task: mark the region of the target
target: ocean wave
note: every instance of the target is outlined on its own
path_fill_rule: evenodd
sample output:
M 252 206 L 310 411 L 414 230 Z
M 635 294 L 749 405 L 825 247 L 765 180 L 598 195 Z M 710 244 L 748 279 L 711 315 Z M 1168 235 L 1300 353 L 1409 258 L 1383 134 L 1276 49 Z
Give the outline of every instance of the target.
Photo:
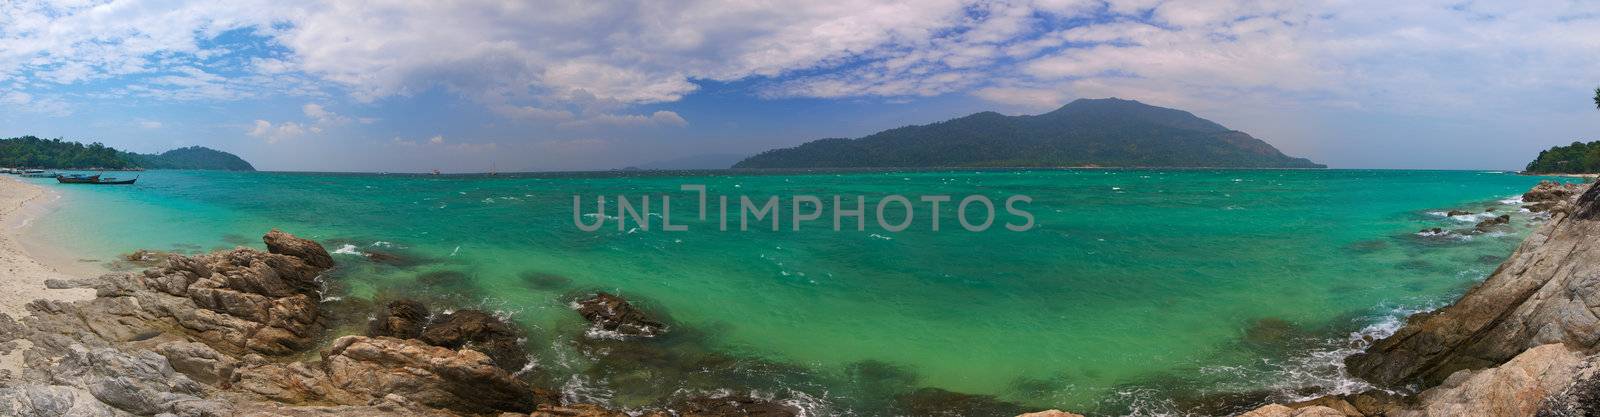
M 868 237 L 884 240 L 893 240 L 893 238 L 888 236 L 881 235 L 876 233 L 872 233 Z
M 1499 203 L 1506 205 L 1520 205 L 1525 202 L 1522 195 L 1518 194 L 1505 199 L 1499 200 Z
M 1392 335 L 1402 327 L 1407 317 L 1436 309 L 1438 305 L 1430 305 L 1422 308 L 1408 307 L 1393 307 L 1366 325 L 1342 338 L 1327 340 L 1328 347 L 1288 359 L 1277 366 L 1275 372 L 1278 381 L 1273 388 L 1282 394 L 1290 401 L 1304 401 L 1327 395 L 1352 394 L 1379 388 L 1349 374 L 1344 360 L 1348 357 L 1365 351 L 1375 342 Z
M 351 244 L 345 244 L 331 253 L 338 254 L 360 256 L 364 256 L 364 253 L 360 252 L 355 245 Z

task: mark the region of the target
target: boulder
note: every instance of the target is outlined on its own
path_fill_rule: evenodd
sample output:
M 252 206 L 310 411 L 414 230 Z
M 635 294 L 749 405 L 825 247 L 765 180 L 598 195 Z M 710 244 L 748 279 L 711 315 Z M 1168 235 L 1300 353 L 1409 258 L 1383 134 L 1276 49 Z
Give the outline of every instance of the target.
M 1578 194 L 1583 185 L 1571 183 L 1558 183 L 1553 181 L 1543 180 L 1534 187 L 1524 194 L 1522 198 L 1524 202 L 1536 202 L 1566 200 L 1572 196 Z
M 635 336 L 650 337 L 664 333 L 667 328 L 665 324 L 652 318 L 622 298 L 605 292 L 598 292 L 594 296 L 577 302 L 577 311 L 587 320 L 592 323 L 594 329 L 624 336 Z
M 374 337 L 391 337 L 403 339 L 412 339 L 421 337 L 424 329 L 428 323 L 429 313 L 427 307 L 420 302 L 408 299 L 389 302 L 370 324 L 366 335 Z
M 1449 210 L 1446 215 L 1451 217 L 1456 216 L 1460 216 L 1473 214 L 1471 212 L 1460 210 Z
M 1584 360 L 1583 356 L 1561 344 L 1549 344 L 1530 349 L 1498 367 L 1474 371 L 1458 371 L 1446 379 L 1444 383 L 1421 393 L 1418 397 L 1419 408 L 1394 413 L 1399 417 L 1434 417 L 1476 415 L 1514 417 L 1535 415 L 1546 399 L 1561 392 L 1572 384 Z
M 528 363 L 527 354 L 521 344 L 522 333 L 517 327 L 488 313 L 478 310 L 463 310 L 442 316 L 428 325 L 421 333 L 419 339 L 427 344 L 454 349 L 469 348 L 483 353 L 490 357 L 497 366 L 508 371 L 517 372 Z
M 502 412 L 531 413 L 537 405 L 534 389 L 498 367 L 488 356 L 470 349 L 453 350 L 437 346 L 431 346 L 417 340 L 405 340 L 382 337 L 347 336 L 336 340 L 323 355 L 323 366 L 330 384 L 342 390 L 378 400 L 392 394 L 412 400 L 424 406 L 474 414 Z
M 276 229 L 272 229 L 262 238 L 270 253 L 290 256 L 301 259 L 311 266 L 325 269 L 334 267 L 334 263 L 331 256 L 324 247 L 310 240 L 302 239 Z

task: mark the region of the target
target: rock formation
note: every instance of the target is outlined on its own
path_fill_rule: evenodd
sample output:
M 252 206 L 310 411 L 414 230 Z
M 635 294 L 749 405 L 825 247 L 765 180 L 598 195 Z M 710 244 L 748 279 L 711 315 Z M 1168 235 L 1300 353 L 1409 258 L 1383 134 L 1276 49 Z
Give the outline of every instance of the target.
M 1600 210 L 1600 188 L 1589 188 L 1575 200 L 1561 200 L 1551 209 L 1552 217 L 1531 234 L 1489 278 L 1472 289 L 1457 302 L 1440 310 L 1415 316 L 1393 335 L 1375 343 L 1368 351 L 1351 357 L 1346 361 L 1352 374 L 1384 386 L 1403 386 L 1409 384 L 1436 385 L 1456 371 L 1499 365 L 1531 347 L 1560 342 L 1577 349 L 1593 349 L 1600 341 L 1600 321 L 1594 308 L 1600 308 L 1600 223 L 1596 218 Z M 1531 194 L 1539 198 L 1562 190 L 1543 182 Z
M 620 297 L 600 291 L 593 296 L 577 302 L 577 310 L 584 318 L 592 323 L 596 329 L 626 336 L 637 336 L 648 337 L 660 334 L 666 330 L 666 325 L 652 318 Z
M 221 416 L 245 415 L 344 416 L 489 414 L 501 412 L 529 413 L 551 398 L 518 379 L 474 346 L 504 347 L 504 340 L 494 338 L 508 326 L 497 319 L 441 326 L 443 347 L 408 338 L 349 336 L 336 340 L 313 361 L 301 361 L 324 337 L 320 276 L 334 264 L 323 246 L 275 230 L 264 237 L 268 252 L 242 248 L 191 257 L 170 256 L 159 266 L 140 273 L 109 274 L 98 278 L 48 284 L 53 287 L 95 288 L 97 299 L 76 302 L 36 301 L 28 306 L 32 314 L 0 334 L 0 345 L 26 341 L 26 372 L 0 380 L 0 416 L 116 416 L 137 415 Z M 417 321 L 428 319 L 421 304 L 390 303 L 385 322 L 372 326 L 394 335 L 420 337 L 426 332 Z

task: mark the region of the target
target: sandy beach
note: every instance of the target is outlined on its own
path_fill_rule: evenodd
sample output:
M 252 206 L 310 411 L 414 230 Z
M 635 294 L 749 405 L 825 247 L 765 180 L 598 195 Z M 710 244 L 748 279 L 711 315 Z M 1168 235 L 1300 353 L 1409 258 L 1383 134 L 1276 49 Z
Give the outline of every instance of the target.
M 0 272 L 0 284 L 5 290 L 0 292 L 0 312 L 13 318 L 20 318 L 28 314 L 25 304 L 37 299 L 83 300 L 93 298 L 94 291 L 86 289 L 74 289 L 54 290 L 46 288 L 45 281 L 52 279 L 69 279 L 74 277 L 41 262 L 26 251 L 17 236 L 20 230 L 26 226 L 32 216 L 41 214 L 48 209 L 43 206 L 51 197 L 50 192 L 41 187 L 10 177 L 0 177 Z M 21 367 L 20 353 L 23 349 L 7 350 L 0 346 L 0 372 L 14 372 Z

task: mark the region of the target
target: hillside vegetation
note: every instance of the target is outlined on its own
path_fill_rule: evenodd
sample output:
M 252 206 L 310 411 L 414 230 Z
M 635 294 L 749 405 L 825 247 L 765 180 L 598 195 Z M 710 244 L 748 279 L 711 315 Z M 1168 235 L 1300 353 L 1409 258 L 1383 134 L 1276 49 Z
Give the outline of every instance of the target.
M 20 168 L 64 169 L 129 169 L 136 168 L 159 169 L 202 169 L 254 171 L 252 165 L 233 154 L 197 146 L 177 149 L 158 154 L 140 154 L 121 151 L 97 142 L 86 144 L 60 139 L 45 139 L 32 136 L 0 139 L 0 166 Z
M 1147 105 L 1136 101 L 1112 99 L 1079 99 L 1052 112 L 1030 116 L 1007 116 L 993 112 L 984 112 L 933 124 L 909 126 L 883 131 L 857 139 L 830 138 L 813 141 L 796 147 L 766 151 L 737 163 L 733 168 L 861 168 L 894 167 L 1060 167 L 1091 166 L 1118 167 L 1240 167 L 1263 168 L 1325 168 L 1306 159 L 1286 156 L 1268 143 L 1184 111 Z

